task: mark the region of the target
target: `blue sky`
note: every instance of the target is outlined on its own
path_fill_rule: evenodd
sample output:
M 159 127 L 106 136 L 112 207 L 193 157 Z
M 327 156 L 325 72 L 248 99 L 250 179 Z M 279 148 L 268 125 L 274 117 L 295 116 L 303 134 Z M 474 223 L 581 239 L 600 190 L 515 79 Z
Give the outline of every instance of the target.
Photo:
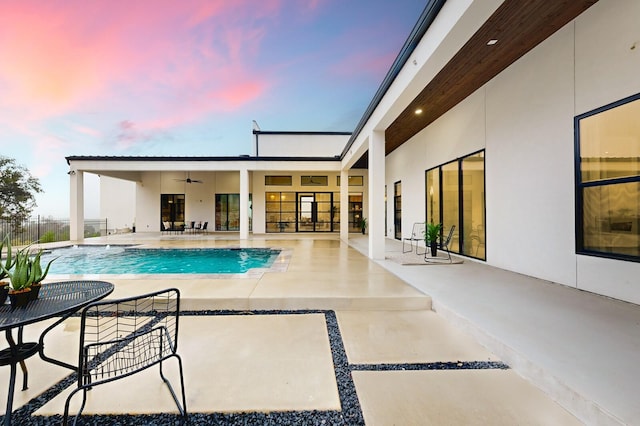
M 45 193 L 38 196 L 37 215 L 68 217 L 69 187 L 65 155 L 236 155 L 252 153 L 252 119 L 264 130 L 353 131 L 426 3 L 413 0 L 138 0 L 134 2 L 69 0 L 54 2 L 43 0 L 2 0 L 0 8 L 0 155 L 14 158 L 41 181 Z M 97 205 L 87 206 L 86 217 L 98 216 Z M 98 181 L 87 178 L 89 187 Z

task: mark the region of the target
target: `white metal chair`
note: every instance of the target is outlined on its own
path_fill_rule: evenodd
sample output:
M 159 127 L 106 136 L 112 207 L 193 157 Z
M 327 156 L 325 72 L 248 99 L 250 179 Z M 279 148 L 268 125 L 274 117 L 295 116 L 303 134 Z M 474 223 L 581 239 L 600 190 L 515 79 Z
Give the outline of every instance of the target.
M 416 254 L 422 254 L 418 253 L 419 243 L 420 241 L 424 241 L 425 237 L 425 222 L 418 222 L 413 224 L 412 231 L 410 236 L 402 239 L 403 249 L 403 253 L 407 253 L 414 250 L 414 243 L 415 247 Z M 410 246 L 410 250 L 406 250 L 406 242 L 409 242 Z

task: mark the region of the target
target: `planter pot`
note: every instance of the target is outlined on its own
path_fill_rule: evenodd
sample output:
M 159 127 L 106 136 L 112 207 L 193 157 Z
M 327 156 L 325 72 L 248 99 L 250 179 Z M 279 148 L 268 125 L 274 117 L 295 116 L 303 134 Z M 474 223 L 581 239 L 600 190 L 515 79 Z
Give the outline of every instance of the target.
M 4 304 L 6 301 L 8 295 L 9 289 L 9 288 L 8 284 L 4 282 L 0 282 L 0 305 Z
M 11 302 L 12 309 L 21 308 L 25 308 L 29 302 L 30 294 L 30 288 L 16 291 L 10 290 L 9 293 L 9 298 Z
M 362 230 L 362 234 L 365 235 L 366 229 L 363 228 Z
M 437 256 L 437 242 L 431 242 L 430 245 L 430 250 L 432 258 Z
M 40 283 L 35 283 L 30 286 L 29 297 L 29 301 L 33 301 L 38 299 L 38 297 L 42 284 Z

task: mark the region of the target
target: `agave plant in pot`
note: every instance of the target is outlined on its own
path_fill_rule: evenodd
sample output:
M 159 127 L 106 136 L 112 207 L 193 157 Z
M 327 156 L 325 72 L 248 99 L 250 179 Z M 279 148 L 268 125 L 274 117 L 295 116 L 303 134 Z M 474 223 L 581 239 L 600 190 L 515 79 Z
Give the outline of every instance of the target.
M 440 235 L 442 224 L 438 223 L 439 224 L 427 223 L 424 238 L 425 236 L 425 244 L 430 248 L 431 256 L 436 258 L 437 254 L 437 241 Z
M 10 275 L 4 270 L 10 270 L 14 266 L 15 262 L 15 257 L 12 256 L 12 249 L 10 241 L 7 235 L 0 243 L 0 305 L 4 304 L 6 300 L 10 288 L 8 282 L 2 281 Z M 6 256 L 3 263 L 1 256 L 3 251 L 6 246 Z
M 28 247 L 17 252 L 16 255 L 15 263 L 11 271 L 5 268 L 5 265 L 0 264 L 1 269 L 7 274 L 10 279 L 11 283 L 8 295 L 11 301 L 12 308 L 21 307 L 25 307 L 29 301 L 32 279 L 30 272 L 30 263 Z
M 32 281 L 30 295 L 29 300 L 36 300 L 38 296 L 43 281 L 47 275 L 50 267 L 53 261 L 57 259 L 57 258 L 50 260 L 43 271 L 41 265 L 41 257 L 43 253 L 43 249 L 40 249 L 33 259 L 29 261 L 29 272 L 31 276 Z

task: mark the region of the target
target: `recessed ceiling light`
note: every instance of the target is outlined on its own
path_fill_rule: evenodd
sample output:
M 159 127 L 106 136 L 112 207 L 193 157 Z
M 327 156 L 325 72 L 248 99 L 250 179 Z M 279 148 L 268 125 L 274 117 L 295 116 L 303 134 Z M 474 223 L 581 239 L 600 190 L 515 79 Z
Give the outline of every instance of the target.
M 415 111 L 416 116 L 417 115 L 419 115 L 424 111 L 421 108 L 417 108 Z
M 499 41 L 496 39 L 492 39 L 487 42 L 487 45 L 492 46 L 490 45 L 494 45 Z

